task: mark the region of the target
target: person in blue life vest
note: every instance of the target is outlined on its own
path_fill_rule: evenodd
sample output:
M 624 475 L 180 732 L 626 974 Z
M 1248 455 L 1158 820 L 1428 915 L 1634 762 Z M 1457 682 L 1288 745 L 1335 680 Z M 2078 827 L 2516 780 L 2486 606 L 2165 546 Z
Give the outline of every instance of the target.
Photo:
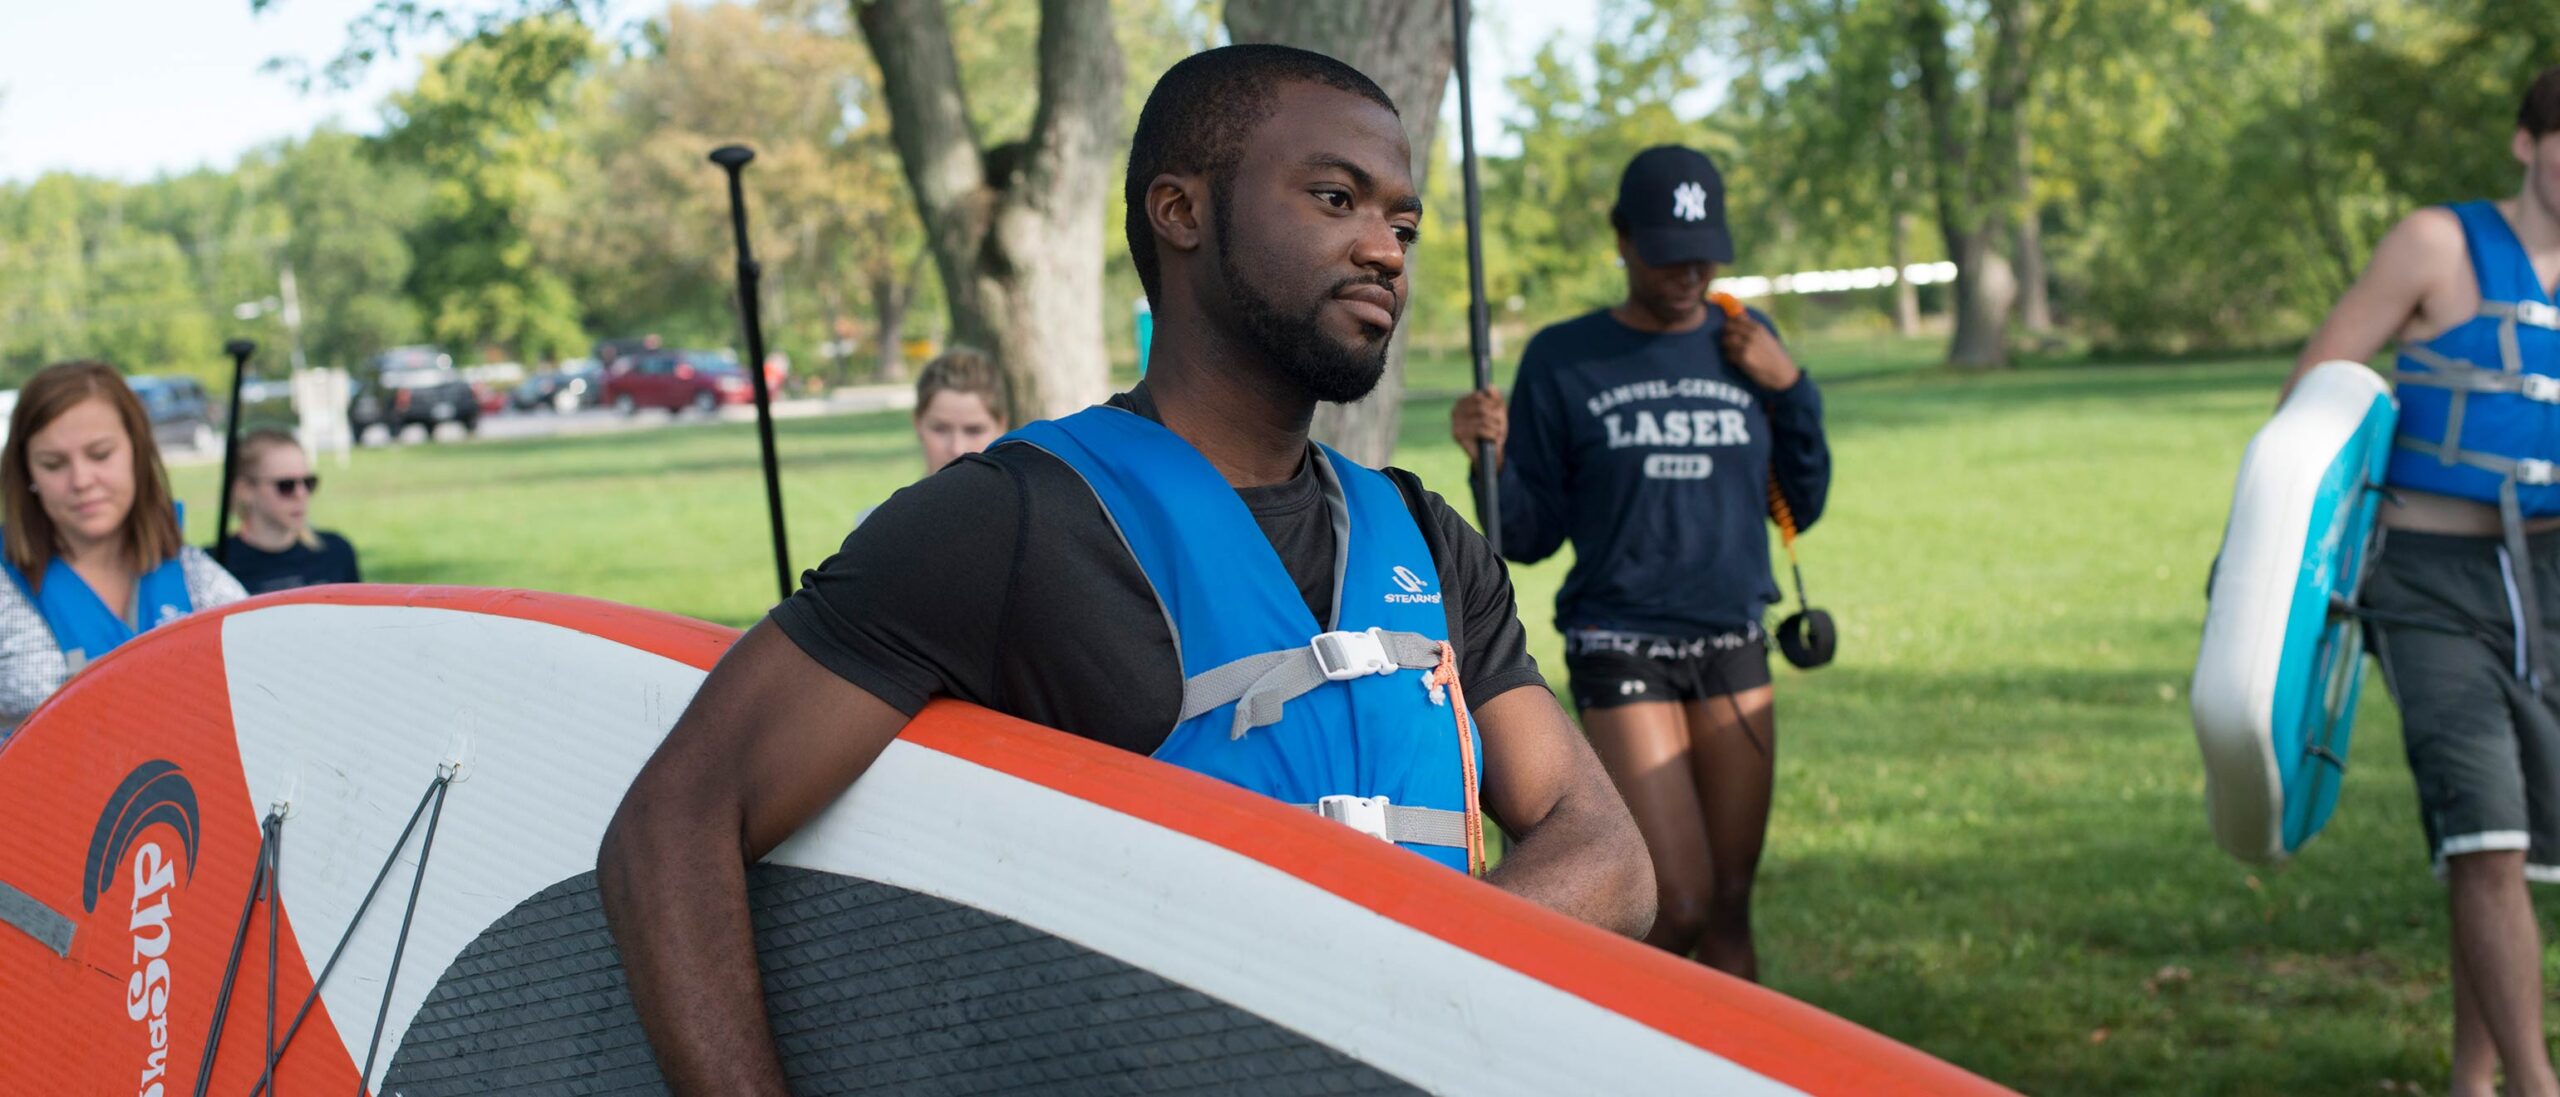
M 1822 515 L 1831 466 L 1815 383 L 1796 366 L 1766 315 L 1711 307 L 1706 290 L 1718 266 L 1734 258 L 1719 173 L 1703 153 L 1665 145 L 1640 152 L 1625 168 L 1611 218 L 1628 287 L 1624 301 L 1541 329 L 1524 350 L 1508 407 L 1493 388 L 1463 398 L 1452 411 L 1452 437 L 1474 458 L 1481 442 L 1495 445 L 1503 553 L 1515 562 L 1537 562 L 1571 541 L 1575 561 L 1558 595 L 1555 624 L 1564 635 L 1570 689 L 1584 730 L 1631 808 L 1653 858 L 1659 911 L 1647 942 L 1746 979 L 1758 978 L 1749 907 L 1771 803 L 1777 736 L 1763 612 L 1778 596 L 1767 547 L 1772 485 L 1804 528 Z
M 952 696 L 1195 770 L 1385 838 L 1419 857 L 1620 934 L 1640 935 L 1652 920 L 1654 887 L 1640 837 L 1608 778 L 1527 657 L 1505 567 L 1463 519 L 1407 472 L 1364 468 L 1308 439 L 1316 404 L 1356 400 L 1375 386 L 1409 292 L 1406 265 L 1422 216 L 1405 129 L 1389 97 L 1357 70 L 1309 51 L 1253 44 L 1211 50 L 1175 64 L 1155 85 L 1136 125 L 1126 179 L 1128 245 L 1157 320 L 1147 379 L 1102 406 L 1026 427 L 895 495 L 722 660 L 625 796 L 599 851 L 599 892 L 661 1070 L 679 1093 L 782 1094 L 754 953 L 742 869 L 840 795 L 931 696 Z M 1483 869 L 1479 808 L 1514 839 L 1497 868 Z
M 2361 596 L 2372 648 L 2399 709 L 2430 861 L 2449 889 L 2454 1012 L 2453 1094 L 2491 1095 L 2502 1065 L 2508 1095 L 2560 1095 L 2545 1038 L 2541 944 L 2527 882 L 2560 882 L 2560 686 L 2549 645 L 2549 622 L 2560 619 L 2560 261 L 2560 66 L 2532 80 L 2506 145 L 2522 168 L 2522 188 L 2511 197 L 2420 209 L 2405 218 L 2380 241 L 2367 267 L 2305 346 L 2286 388 L 2326 360 L 2370 361 L 2389 343 L 2400 349 L 2392 372 L 2401 412 L 2381 512 L 2382 546 Z
M 321 485 L 305 451 L 290 432 L 264 427 L 239 435 L 238 473 L 232 486 L 235 509 L 241 515 L 238 529 L 218 548 L 219 561 L 253 595 L 327 584 L 362 582 L 356 552 L 348 539 L 335 532 L 315 529 L 309 522 L 309 508 Z
M 200 550 L 182 543 L 179 519 L 145 409 L 114 368 L 100 362 L 68 362 L 41 369 L 20 391 L 5 450 L 0 452 L 0 508 L 5 510 L 0 590 L 0 738 L 83 668 L 140 633 L 188 614 L 245 598 L 241 585 Z

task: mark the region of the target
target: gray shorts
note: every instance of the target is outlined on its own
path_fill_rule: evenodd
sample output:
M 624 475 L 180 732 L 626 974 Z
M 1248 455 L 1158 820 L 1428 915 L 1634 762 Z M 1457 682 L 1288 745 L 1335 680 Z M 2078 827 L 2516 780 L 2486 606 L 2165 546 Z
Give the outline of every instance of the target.
M 2498 539 L 2414 533 L 2390 530 L 2360 602 L 2380 616 L 2426 620 L 2438 628 L 2375 621 L 2368 625 L 2371 645 L 2398 707 L 2430 856 L 2440 877 L 2447 857 L 2482 851 L 2526 850 L 2528 879 L 2560 883 L 2560 681 L 2547 681 L 2536 691 L 2522 665 L 2522 602 L 2509 555 Z M 2560 530 L 2528 538 L 2532 584 L 2548 642 L 2560 647 Z

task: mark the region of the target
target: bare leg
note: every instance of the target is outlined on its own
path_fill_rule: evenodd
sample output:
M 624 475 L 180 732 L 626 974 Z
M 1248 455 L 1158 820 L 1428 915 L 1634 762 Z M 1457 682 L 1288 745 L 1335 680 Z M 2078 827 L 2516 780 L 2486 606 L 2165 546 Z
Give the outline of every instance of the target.
M 2499 1058 L 2480 1008 L 2456 953 L 2451 970 L 2454 995 L 2454 1043 L 2451 1094 L 2455 1097 L 2496 1097 Z
M 2524 851 L 2486 851 L 2447 858 L 2457 985 L 2457 1054 L 2461 1049 L 2461 995 L 2466 988 L 2507 1075 L 2506 1091 L 2514 1097 L 2560 1097 L 2560 1079 L 2555 1079 L 2543 1027 L 2541 944 L 2523 872 Z
M 1690 774 L 1690 734 L 1680 706 L 1672 702 L 1646 702 L 1582 711 L 1583 730 L 1630 810 L 1649 851 L 1657 881 L 1658 913 L 1644 942 L 1685 957 L 1695 948 L 1707 922 L 1712 890 L 1706 829 Z
M 1763 848 L 1772 799 L 1775 743 L 1772 687 L 1762 686 L 1739 693 L 1711 696 L 1687 703 L 1697 795 L 1704 816 L 1712 875 L 1707 927 L 1699 945 L 1699 958 L 1711 966 L 1741 978 L 1758 981 L 1758 967 L 1750 916 L 1753 885 Z

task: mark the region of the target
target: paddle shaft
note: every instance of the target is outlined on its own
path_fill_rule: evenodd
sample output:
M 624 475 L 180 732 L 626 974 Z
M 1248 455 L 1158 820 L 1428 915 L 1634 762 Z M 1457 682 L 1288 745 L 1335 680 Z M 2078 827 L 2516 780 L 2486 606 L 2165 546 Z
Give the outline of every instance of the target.
M 709 158 L 726 172 L 737 260 L 738 303 L 750 365 L 749 372 L 753 392 L 779 599 L 787 599 L 792 592 L 785 523 L 771 415 L 771 395 L 766 375 L 764 339 L 761 328 L 758 289 L 761 269 L 751 252 L 741 171 L 754 154 L 743 146 L 725 146 L 713 152 Z
M 240 428 L 242 394 L 247 364 L 255 349 L 255 342 L 236 338 L 226 343 L 224 350 L 232 358 L 234 367 L 226 422 L 222 480 L 218 495 L 218 514 L 213 557 L 216 563 L 227 567 L 227 546 L 232 490 L 237 478 L 237 445 Z
M 1483 271 L 1481 198 L 1473 122 L 1469 53 L 1470 0 L 1453 0 L 1454 38 L 1453 57 L 1459 103 L 1464 212 L 1470 297 L 1469 330 L 1474 389 L 1481 391 L 1490 387 L 1489 342 L 1489 317 Z M 1497 556 L 1501 551 L 1499 484 L 1495 450 L 1491 442 L 1479 442 L 1474 456 L 1478 525 Z

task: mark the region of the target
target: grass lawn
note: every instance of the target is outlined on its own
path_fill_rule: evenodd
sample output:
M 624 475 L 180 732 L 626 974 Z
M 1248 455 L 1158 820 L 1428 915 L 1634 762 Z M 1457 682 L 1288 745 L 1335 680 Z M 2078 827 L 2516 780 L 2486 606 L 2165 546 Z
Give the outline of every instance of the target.
M 2337 819 L 2297 865 L 2276 874 L 2247 871 L 2210 844 L 2185 696 L 2206 579 L 2242 446 L 2270 409 L 2282 362 L 2053 367 L 1962 378 L 1925 367 L 1933 348 L 1905 343 L 1843 347 L 1808 341 L 1798 353 L 1827 389 L 1839 475 L 1827 518 L 1802 544 L 1811 591 L 1844 628 L 1840 664 L 1809 675 L 1780 666 L 1782 779 L 1758 901 L 1764 970 L 1774 986 L 2021 1089 L 2052 1094 L 2325 1094 L 2442 1091 L 2450 1039 L 2442 890 L 2427 876 L 2394 714 L 2374 681 Z M 752 428 L 725 425 L 636 435 L 360 451 L 351 469 L 322 463 L 321 523 L 349 534 L 375 581 L 512 586 L 588 594 L 743 626 L 762 613 L 772 583 Z M 823 560 L 859 512 L 911 478 L 917 465 L 902 413 L 779 424 L 795 566 Z M 1399 462 L 1462 496 L 1464 459 L 1446 440 L 1446 399 L 1411 402 Z M 1537 657 L 1561 677 L 1560 645 L 1547 623 L 1565 560 L 1514 570 Z M 213 471 L 189 468 L 176 476 L 200 541 L 211 531 Z M 1412 387 L 1427 394 L 1464 386 L 1463 361 L 1417 362 Z

